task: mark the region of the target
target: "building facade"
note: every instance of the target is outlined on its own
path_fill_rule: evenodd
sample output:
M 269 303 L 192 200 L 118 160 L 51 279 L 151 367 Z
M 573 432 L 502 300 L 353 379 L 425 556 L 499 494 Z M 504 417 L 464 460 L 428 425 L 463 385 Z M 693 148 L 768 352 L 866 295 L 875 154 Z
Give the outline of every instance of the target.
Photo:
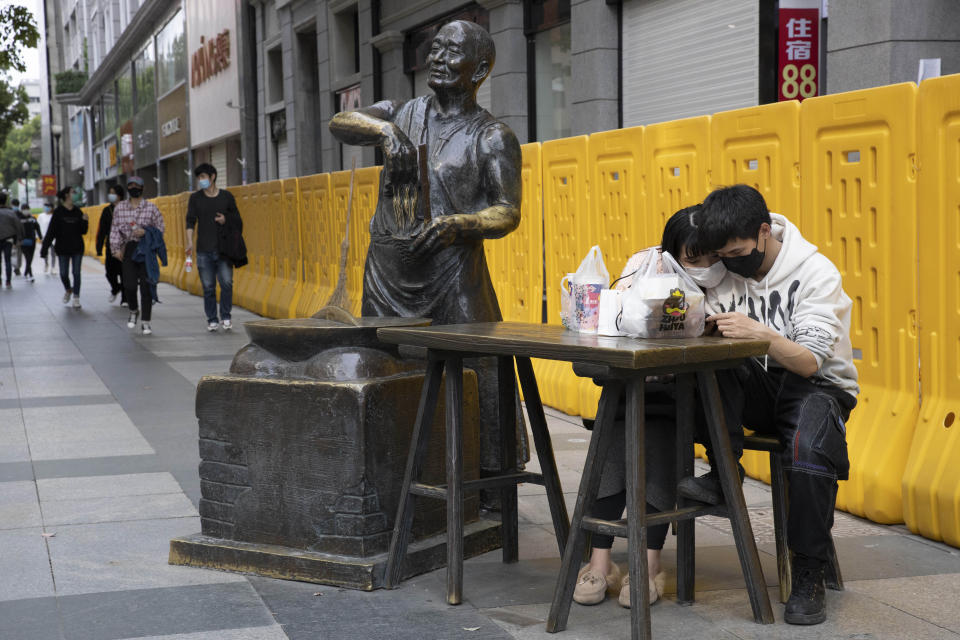
M 103 199 L 107 187 L 126 173 L 143 176 L 150 196 L 176 193 L 190 188 L 192 166 L 207 161 L 217 167 L 221 185 L 289 177 L 375 164 L 377 151 L 343 146 L 329 133 L 328 124 L 335 112 L 387 99 L 408 99 L 428 92 L 426 62 L 432 37 L 443 24 L 459 17 L 488 28 L 497 46 L 497 62 L 478 95 L 479 103 L 513 128 L 521 142 L 546 140 L 745 107 L 777 100 L 780 81 L 777 58 L 784 36 L 777 12 L 801 4 L 819 9 L 819 50 L 804 55 L 820 62 L 814 90 L 826 93 L 915 79 L 919 59 L 940 58 L 942 73 L 960 72 L 960 38 L 945 26 L 960 21 L 960 4 L 949 0 L 829 0 L 677 0 L 113 0 L 45 0 L 51 74 L 69 68 L 88 71 L 88 80 L 78 93 L 55 96 L 50 123 L 62 125 L 61 168 L 66 183 L 82 184 L 95 202 Z

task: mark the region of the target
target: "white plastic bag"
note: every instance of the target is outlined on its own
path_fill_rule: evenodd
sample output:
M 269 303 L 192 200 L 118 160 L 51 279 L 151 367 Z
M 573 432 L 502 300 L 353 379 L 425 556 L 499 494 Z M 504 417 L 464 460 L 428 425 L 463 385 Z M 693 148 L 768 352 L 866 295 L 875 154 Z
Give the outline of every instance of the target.
M 704 294 L 668 252 L 659 253 L 651 251 L 639 268 L 629 289 L 623 294 L 621 319 L 618 328 L 629 336 L 644 338 L 680 338 L 701 336 L 704 330 L 705 318 Z
M 600 246 L 593 246 L 574 274 L 567 274 L 561 281 L 561 321 L 566 328 L 583 333 L 596 333 L 599 321 L 599 312 L 600 292 L 610 286 L 609 274 L 604 264 Z
M 618 325 L 621 318 L 623 291 L 616 289 L 606 289 L 601 292 L 599 306 L 598 335 L 619 337 L 627 335 L 620 329 Z

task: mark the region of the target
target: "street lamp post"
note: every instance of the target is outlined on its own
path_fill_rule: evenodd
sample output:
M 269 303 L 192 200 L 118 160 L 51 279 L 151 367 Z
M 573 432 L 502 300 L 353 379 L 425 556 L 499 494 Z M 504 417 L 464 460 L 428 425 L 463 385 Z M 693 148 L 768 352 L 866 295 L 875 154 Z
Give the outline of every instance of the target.
M 29 189 L 28 174 L 30 166 L 28 161 L 23 161 L 22 168 L 24 172 L 24 202 L 29 210 Z
M 57 188 L 58 190 L 62 188 L 61 181 L 60 156 L 60 139 L 62 132 L 62 127 L 58 124 L 53 124 L 51 129 L 55 142 L 55 171 L 57 182 Z

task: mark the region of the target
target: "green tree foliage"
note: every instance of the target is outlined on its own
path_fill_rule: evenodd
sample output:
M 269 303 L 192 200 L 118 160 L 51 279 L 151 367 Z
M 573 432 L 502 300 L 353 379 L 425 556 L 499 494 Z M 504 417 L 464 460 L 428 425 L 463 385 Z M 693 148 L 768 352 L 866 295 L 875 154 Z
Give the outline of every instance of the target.
M 23 177 L 22 165 L 26 160 L 31 166 L 28 176 L 32 179 L 39 177 L 39 159 L 37 155 L 39 141 L 41 124 L 39 116 L 35 116 L 24 125 L 11 131 L 7 137 L 0 153 L 0 184 L 8 185 Z
M 12 5 L 0 8 L 0 71 L 7 71 L 13 69 L 21 73 L 26 70 L 23 54 L 24 50 L 36 48 L 39 41 L 39 30 L 32 14 L 26 7 Z
M 0 75 L 0 145 L 4 144 L 9 133 L 16 127 L 26 122 L 29 118 L 28 105 L 28 97 L 25 90 L 22 86 L 12 87 L 7 77 Z

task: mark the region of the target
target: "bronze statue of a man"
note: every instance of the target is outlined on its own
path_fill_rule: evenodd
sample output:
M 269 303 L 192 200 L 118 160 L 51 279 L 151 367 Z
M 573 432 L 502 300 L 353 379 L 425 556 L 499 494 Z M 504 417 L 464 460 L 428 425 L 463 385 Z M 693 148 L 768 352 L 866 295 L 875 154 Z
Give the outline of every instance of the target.
M 477 89 L 490 73 L 496 57 L 491 35 L 473 22 L 454 21 L 439 29 L 428 57 L 429 73 L 428 84 L 435 94 L 404 102 L 385 100 L 368 107 L 336 114 L 329 128 L 340 141 L 354 145 L 380 145 L 384 151 L 385 165 L 380 181 L 378 205 L 370 226 L 371 238 L 365 266 L 362 307 L 363 316 L 429 317 L 437 324 L 502 320 L 484 255 L 483 240 L 502 237 L 517 228 L 520 220 L 521 180 L 521 150 L 514 133 L 476 103 Z M 418 149 L 425 145 L 426 157 L 418 159 Z M 427 176 L 419 175 L 418 167 L 425 167 Z M 416 203 L 420 195 L 429 203 Z

